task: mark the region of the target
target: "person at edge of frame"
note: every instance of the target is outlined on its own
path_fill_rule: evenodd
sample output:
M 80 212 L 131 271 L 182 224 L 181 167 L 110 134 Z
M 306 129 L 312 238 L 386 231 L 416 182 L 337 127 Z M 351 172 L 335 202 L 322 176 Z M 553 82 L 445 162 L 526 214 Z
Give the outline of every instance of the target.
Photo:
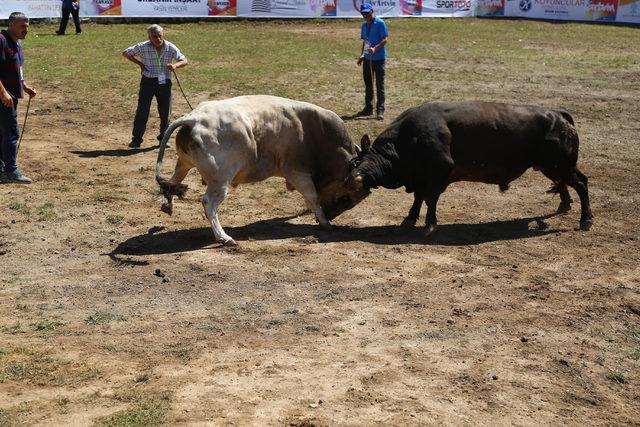
M 149 115 L 152 99 L 156 98 L 160 120 L 160 131 L 156 139 L 160 141 L 168 125 L 171 108 L 172 97 L 171 90 L 172 86 L 171 77 L 172 70 L 188 65 L 188 60 L 175 45 L 164 39 L 164 29 L 160 26 L 155 24 L 148 27 L 147 31 L 149 40 L 139 43 L 124 50 L 123 56 L 140 67 L 141 77 L 137 107 L 133 125 L 132 138 L 129 147 L 138 148 L 142 143 Z M 174 59 L 178 62 L 172 64 Z
M 357 61 L 358 66 L 363 64 L 363 77 L 365 85 L 365 108 L 356 114 L 358 116 L 369 116 L 373 114 L 373 107 L 372 103 L 373 93 L 372 77 L 371 70 L 375 74 L 376 88 L 376 117 L 379 121 L 384 119 L 385 103 L 385 92 L 384 85 L 386 53 L 386 46 L 388 39 L 388 31 L 386 25 L 382 19 L 375 15 L 371 3 L 363 2 L 360 7 L 360 11 L 365 21 L 361 27 L 361 38 L 363 41 L 361 54 Z
M 33 181 L 28 177 L 22 174 L 17 165 L 18 148 L 20 139 L 20 132 L 17 120 L 17 113 L 18 101 L 26 92 L 30 98 L 36 96 L 36 91 L 26 83 L 24 79 L 23 64 L 24 60 L 22 46 L 22 40 L 26 38 L 29 27 L 29 19 L 23 12 L 12 12 L 8 20 L 8 28 L 0 33 L 0 182 L 9 183 L 29 184 Z
M 64 35 L 65 33 L 70 14 L 71 14 L 74 22 L 76 34 L 77 35 L 81 34 L 82 30 L 81 30 L 79 14 L 79 0 L 62 0 L 62 12 L 59 30 L 55 32 L 58 35 Z

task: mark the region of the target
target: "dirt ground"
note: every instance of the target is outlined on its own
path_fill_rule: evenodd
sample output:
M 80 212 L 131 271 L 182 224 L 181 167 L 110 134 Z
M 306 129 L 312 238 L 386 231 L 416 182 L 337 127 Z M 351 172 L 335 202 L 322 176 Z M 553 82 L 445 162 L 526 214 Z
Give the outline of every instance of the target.
M 578 231 L 579 203 L 568 214 L 553 216 L 560 199 L 544 193 L 550 183 L 538 173 L 529 171 L 504 194 L 494 186 L 466 183 L 451 185 L 439 203 L 440 229 L 426 241 L 419 230 L 398 227 L 414 199 L 402 191 L 378 190 L 357 207 L 335 219 L 333 231 L 321 231 L 304 208 L 300 194 L 287 192 L 281 178 L 235 188 L 220 209 L 221 224 L 240 246 L 226 249 L 214 243 L 200 204 L 203 189 L 195 172 L 187 178 L 191 190 L 185 200 L 177 201 L 172 218 L 162 213 L 153 174 L 157 150 L 148 145 L 139 150 L 126 149 L 131 123 L 119 123 L 122 111 L 97 111 L 88 103 L 44 97 L 33 109 L 20 160 L 35 182 L 30 186 L 0 185 L 0 425 L 83 425 L 100 422 L 220 425 L 347 425 L 640 424 L 640 304 L 639 227 L 640 150 L 638 140 L 637 93 L 600 93 L 584 96 L 576 121 L 581 140 L 580 169 L 588 176 L 595 222 L 591 232 Z M 408 106 L 389 106 L 387 123 Z M 599 98 L 613 99 L 615 105 L 603 108 Z M 165 158 L 171 166 L 176 154 L 171 148 Z M 518 94 L 522 100 L 537 103 L 537 97 Z M 55 86 L 40 89 L 55 94 Z

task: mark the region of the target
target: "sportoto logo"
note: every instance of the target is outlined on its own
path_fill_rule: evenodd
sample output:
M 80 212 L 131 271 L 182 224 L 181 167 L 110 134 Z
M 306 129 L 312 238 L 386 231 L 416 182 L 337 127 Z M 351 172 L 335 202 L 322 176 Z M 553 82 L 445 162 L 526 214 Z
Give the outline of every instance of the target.
M 532 7 L 532 0 L 520 0 L 519 3 L 519 9 L 524 12 L 528 12 Z

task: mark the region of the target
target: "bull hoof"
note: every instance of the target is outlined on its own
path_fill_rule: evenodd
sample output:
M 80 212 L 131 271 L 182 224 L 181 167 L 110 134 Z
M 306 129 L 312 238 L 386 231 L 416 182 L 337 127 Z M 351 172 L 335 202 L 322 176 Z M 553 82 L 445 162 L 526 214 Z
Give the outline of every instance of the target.
M 414 227 L 417 221 L 417 218 L 407 217 L 401 222 L 401 227 L 411 228 Z
M 563 214 L 569 212 L 571 209 L 571 204 L 569 203 L 561 203 L 558 207 L 557 211 L 555 211 L 559 214 Z
M 224 246 L 232 247 L 237 246 L 238 246 L 237 242 L 233 239 L 231 238 L 227 238 L 229 239 L 223 239 L 219 240 L 219 244 L 220 243 Z
M 428 237 L 431 236 L 436 229 L 436 225 L 435 225 L 430 224 L 425 226 L 423 234 L 424 234 L 424 237 Z
M 593 219 L 589 219 L 580 222 L 580 230 L 583 231 L 589 231 L 593 224 Z
M 172 204 L 168 203 L 163 203 L 161 207 L 161 211 L 171 216 L 173 211 L 173 207 Z

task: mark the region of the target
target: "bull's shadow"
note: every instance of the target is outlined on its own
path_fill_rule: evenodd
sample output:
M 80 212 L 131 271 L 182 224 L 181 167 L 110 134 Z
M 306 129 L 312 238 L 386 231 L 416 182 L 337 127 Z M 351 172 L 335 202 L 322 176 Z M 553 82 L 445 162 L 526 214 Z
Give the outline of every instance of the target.
M 111 157 L 125 157 L 142 153 L 144 153 L 158 149 L 159 145 L 152 146 L 143 148 L 123 148 L 117 149 L 95 150 L 89 150 L 85 151 L 81 150 L 73 150 L 70 152 L 84 158 Z
M 548 215 L 493 222 L 467 224 L 457 223 L 439 225 L 436 231 L 426 239 L 423 235 L 421 227 L 407 228 L 394 225 L 360 227 L 342 226 L 335 226 L 330 230 L 323 230 L 312 224 L 294 224 L 286 222 L 296 216 L 277 218 L 259 221 L 239 227 L 226 227 L 225 229 L 241 246 L 243 241 L 252 240 L 278 240 L 314 236 L 321 242 L 343 242 L 358 241 L 384 245 L 414 244 L 455 246 L 474 245 L 490 242 L 540 237 L 549 234 L 563 232 L 563 230 L 546 227 L 544 220 L 553 216 Z M 213 240 L 213 235 L 209 226 L 154 234 L 144 234 L 132 237 L 118 245 L 111 255 L 144 255 L 186 252 L 211 247 L 220 247 Z M 529 225 L 533 223 L 537 223 L 533 228 Z

